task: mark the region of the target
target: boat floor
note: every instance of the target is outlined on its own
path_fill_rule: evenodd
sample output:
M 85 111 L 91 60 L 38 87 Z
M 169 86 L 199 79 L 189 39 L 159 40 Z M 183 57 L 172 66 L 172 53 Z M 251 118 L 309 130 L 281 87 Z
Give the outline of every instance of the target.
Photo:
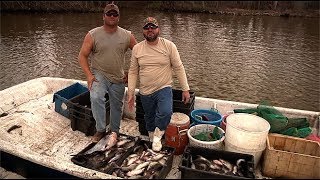
M 85 136 L 85 134 L 79 131 L 73 131 L 70 126 L 71 120 L 54 111 L 53 94 L 51 93 L 39 98 L 33 99 L 14 108 L 8 111 L 8 115 L 0 118 L 0 135 L 1 149 L 6 152 L 38 164 L 72 175 L 82 178 L 104 178 L 108 179 L 117 177 L 79 166 L 71 162 L 71 155 L 77 154 L 91 143 L 91 136 Z M 122 118 L 120 132 L 121 133 L 133 136 L 140 136 L 140 133 L 138 129 L 138 124 L 134 119 Z M 167 176 L 167 178 L 174 179 L 180 179 L 181 173 L 178 168 L 182 155 L 174 156 L 172 169 Z M 260 166 L 257 167 L 256 174 L 257 178 L 262 178 L 260 171 Z M 9 132 L 7 132 L 12 126 L 22 126 Z M 141 136 L 142 139 L 146 139 L 146 136 Z

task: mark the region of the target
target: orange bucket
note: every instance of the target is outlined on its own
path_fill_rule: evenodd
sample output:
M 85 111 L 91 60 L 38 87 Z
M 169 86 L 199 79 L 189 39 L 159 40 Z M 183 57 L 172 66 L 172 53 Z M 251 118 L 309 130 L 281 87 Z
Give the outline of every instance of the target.
M 185 148 L 189 141 L 187 134 L 190 124 L 190 118 L 186 114 L 174 112 L 172 116 L 170 122 L 165 131 L 165 144 L 168 146 L 175 148 L 175 155 L 179 155 L 183 153 Z

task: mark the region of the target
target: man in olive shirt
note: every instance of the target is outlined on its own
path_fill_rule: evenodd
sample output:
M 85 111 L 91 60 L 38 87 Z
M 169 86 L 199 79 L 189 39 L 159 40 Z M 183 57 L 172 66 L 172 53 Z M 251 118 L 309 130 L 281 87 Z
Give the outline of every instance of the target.
M 145 40 L 135 45 L 132 51 L 131 61 L 128 76 L 128 106 L 130 110 L 133 110 L 134 104 L 134 94 L 138 77 L 140 82 L 139 87 L 139 91 L 143 108 L 145 113 L 144 118 L 149 136 L 152 142 L 152 149 L 155 151 L 160 151 L 162 147 L 161 140 L 165 130 L 170 122 L 171 119 L 173 102 L 172 97 L 172 76 L 174 71 L 182 88 L 182 100 L 186 103 L 190 100 L 189 87 L 184 67 L 181 61 L 176 45 L 172 42 L 159 36 L 160 31 L 157 20 L 153 17 L 149 17 L 144 20 L 143 29 L 143 33 Z
M 90 30 L 85 37 L 79 55 L 79 63 L 86 76 L 88 87 L 90 91 L 90 97 L 93 116 L 96 121 L 96 128 L 97 132 L 93 137 L 93 142 L 98 142 L 106 133 L 106 106 L 105 108 L 106 101 L 105 94 L 108 93 L 110 105 L 110 128 L 111 132 L 107 146 L 112 146 L 117 142 L 117 138 L 119 133 L 123 102 L 122 103 L 125 89 L 125 84 L 127 80 L 124 70 L 125 62 L 125 54 L 129 47 L 131 50 L 136 43 L 137 43 L 135 38 L 131 32 L 118 26 L 119 20 L 119 8 L 114 4 L 107 4 L 104 10 L 103 17 L 104 25 Z M 91 69 L 90 71 L 88 58 L 91 52 Z

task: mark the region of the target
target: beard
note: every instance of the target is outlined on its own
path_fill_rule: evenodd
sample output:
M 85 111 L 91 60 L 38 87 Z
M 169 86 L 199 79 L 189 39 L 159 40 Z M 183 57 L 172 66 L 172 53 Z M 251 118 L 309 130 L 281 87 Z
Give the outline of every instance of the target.
M 152 35 L 148 36 L 147 34 L 143 33 L 143 35 L 148 42 L 154 42 L 158 37 L 159 33 L 155 33 Z
M 110 21 L 110 22 L 106 20 L 104 20 L 104 24 L 112 28 L 113 27 L 119 26 L 118 25 L 118 21 L 120 20 Z

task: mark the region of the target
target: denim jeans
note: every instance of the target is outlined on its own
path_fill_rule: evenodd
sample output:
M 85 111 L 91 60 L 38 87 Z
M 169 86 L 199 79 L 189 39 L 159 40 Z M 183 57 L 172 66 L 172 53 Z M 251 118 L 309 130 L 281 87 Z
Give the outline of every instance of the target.
M 146 125 L 146 130 L 149 131 L 154 131 L 157 126 L 161 131 L 164 131 L 167 127 L 170 122 L 173 111 L 172 110 L 173 103 L 172 96 L 172 88 L 170 87 L 166 87 L 153 93 L 149 95 L 140 95 L 142 106 L 144 110 L 144 118 Z
M 106 131 L 106 100 L 105 95 L 107 92 L 109 96 L 110 110 L 110 128 L 111 132 L 115 132 L 119 134 L 121 116 L 122 116 L 123 99 L 125 90 L 125 84 L 123 83 L 118 84 L 112 83 L 103 75 L 97 70 L 93 70 L 93 73 L 98 82 L 94 81 L 90 93 L 91 107 L 94 119 L 96 120 L 96 131 L 101 132 Z

